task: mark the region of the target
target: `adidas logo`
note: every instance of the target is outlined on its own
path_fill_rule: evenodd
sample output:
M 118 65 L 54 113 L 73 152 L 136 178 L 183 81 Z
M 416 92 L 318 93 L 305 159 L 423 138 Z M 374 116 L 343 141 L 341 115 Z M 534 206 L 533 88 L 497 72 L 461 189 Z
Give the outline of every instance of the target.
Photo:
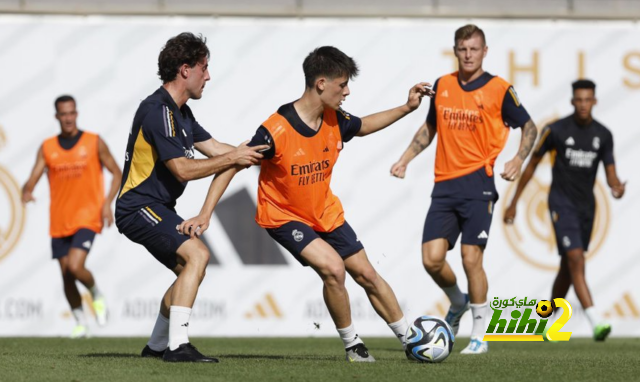
M 446 98 L 450 95 L 448 95 L 448 90 L 444 90 L 440 95 L 441 97 Z
M 329 151 L 328 147 L 325 147 L 323 151 L 323 152 L 327 153 L 325 152 L 329 152 Z
M 479 239 L 488 239 L 488 234 L 484 230 L 476 237 Z
M 637 306 L 633 300 L 631 295 L 629 292 L 625 292 L 620 300 L 613 304 L 613 305 L 604 315 L 605 318 L 639 319 L 640 317 L 640 310 Z
M 254 306 L 249 312 L 245 313 L 245 317 L 249 319 L 258 318 L 266 319 L 267 318 L 275 318 L 280 319 L 284 317 L 281 311 L 271 293 L 267 293 L 261 301 L 257 302 Z
M 304 149 L 303 151 L 302 148 L 299 148 L 294 155 L 294 157 L 305 155 Z
M 88 240 L 83 243 L 82 244 L 83 247 L 87 249 L 90 249 L 92 244 L 92 242 Z
M 189 322 L 187 322 L 181 325 L 183 327 L 188 327 L 189 326 Z
M 575 142 L 573 138 L 571 137 L 569 137 L 565 142 L 565 143 L 567 146 L 571 146 L 575 145 Z
M 483 316 L 477 315 L 479 316 L 475 316 L 474 319 L 478 320 L 483 318 L 481 317 Z

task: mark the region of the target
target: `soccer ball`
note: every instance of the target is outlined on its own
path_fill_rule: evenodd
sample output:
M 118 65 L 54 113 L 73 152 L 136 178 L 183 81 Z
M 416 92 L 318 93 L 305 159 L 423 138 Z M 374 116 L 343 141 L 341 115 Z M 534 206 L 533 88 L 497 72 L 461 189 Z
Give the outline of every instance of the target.
M 549 317 L 552 313 L 553 312 L 553 308 L 550 301 L 546 300 L 541 300 L 537 303 L 536 308 L 536 312 L 541 318 L 545 318 Z
M 451 327 L 444 321 L 438 318 L 430 316 L 421 316 L 415 320 L 406 333 L 406 352 L 409 357 L 417 361 L 422 362 L 435 363 L 444 361 L 448 357 L 452 350 L 454 345 L 454 336 Z

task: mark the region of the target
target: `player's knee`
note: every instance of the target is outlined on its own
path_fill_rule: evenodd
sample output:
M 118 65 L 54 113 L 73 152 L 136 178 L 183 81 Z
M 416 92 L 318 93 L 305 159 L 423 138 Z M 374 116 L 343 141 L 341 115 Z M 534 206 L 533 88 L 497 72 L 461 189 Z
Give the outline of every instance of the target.
M 423 265 L 426 270 L 431 274 L 438 273 L 443 269 L 445 262 L 444 258 L 440 258 L 438 257 L 425 255 L 424 257 L 423 255 Z
M 353 276 L 355 281 L 361 286 L 366 289 L 374 288 L 377 284 L 379 279 L 379 275 L 372 266 L 366 269 Z
M 189 257 L 186 262 L 189 263 L 204 271 L 209 262 L 210 258 L 210 254 L 206 247 L 202 246 L 193 250 L 189 255 Z
M 68 271 L 69 275 L 75 279 L 77 279 L 84 270 L 84 266 L 82 264 L 78 264 L 71 263 L 68 267 Z
M 466 272 L 482 269 L 482 255 L 470 254 L 466 256 L 463 256 L 463 266 Z
M 343 286 L 345 282 L 346 272 L 343 264 L 337 262 L 333 264 L 330 264 L 323 268 L 321 276 L 324 282 L 328 286 Z

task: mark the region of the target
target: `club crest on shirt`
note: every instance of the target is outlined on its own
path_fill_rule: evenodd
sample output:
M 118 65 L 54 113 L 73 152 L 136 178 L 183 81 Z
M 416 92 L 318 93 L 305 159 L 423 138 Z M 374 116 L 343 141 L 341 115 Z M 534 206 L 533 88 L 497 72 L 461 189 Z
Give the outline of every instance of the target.
M 292 235 L 293 237 L 296 242 L 300 242 L 303 240 L 304 236 L 303 232 L 299 231 L 296 229 L 295 228 L 292 232 Z

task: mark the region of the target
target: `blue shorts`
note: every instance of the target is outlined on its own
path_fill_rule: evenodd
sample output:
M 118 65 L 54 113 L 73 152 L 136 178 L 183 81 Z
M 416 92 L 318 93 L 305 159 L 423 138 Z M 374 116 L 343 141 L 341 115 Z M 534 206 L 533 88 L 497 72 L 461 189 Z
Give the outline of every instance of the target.
M 86 251 L 88 254 L 92 246 L 96 233 L 89 229 L 81 228 L 74 234 L 70 236 L 59 238 L 52 238 L 51 245 L 52 247 L 53 259 L 59 259 L 68 255 L 71 248 L 78 248 Z
M 580 248 L 587 252 L 590 242 L 594 223 L 595 211 L 580 211 L 565 205 L 554 204 L 550 201 L 549 207 L 555 235 L 558 251 L 561 256 L 565 255 L 568 250 Z
M 266 229 L 269 235 L 277 242 L 284 247 L 304 266 L 309 266 L 300 254 L 304 248 L 315 239 L 320 238 L 327 242 L 344 259 L 356 253 L 364 248 L 362 244 L 358 239 L 354 231 L 346 221 L 343 225 L 330 232 L 321 232 L 315 231 L 307 225 L 296 221 L 291 221 L 277 228 L 272 228 Z
M 127 224 L 123 227 L 118 226 L 120 232 L 132 241 L 142 245 L 160 262 L 168 268 L 173 270 L 178 265 L 176 252 L 181 245 L 191 237 L 177 233 L 176 227 L 185 220 L 176 214 L 175 210 L 160 204 L 152 204 L 152 205 L 142 208 L 134 213 L 127 220 Z
M 461 244 L 478 245 L 482 247 L 486 246 L 489 238 L 493 209 L 493 201 L 474 199 L 447 198 L 438 197 L 433 198 L 424 224 L 422 243 L 425 243 L 435 239 L 443 238 L 447 239 L 449 246 L 449 250 L 453 249 L 456 242 L 462 232 Z

